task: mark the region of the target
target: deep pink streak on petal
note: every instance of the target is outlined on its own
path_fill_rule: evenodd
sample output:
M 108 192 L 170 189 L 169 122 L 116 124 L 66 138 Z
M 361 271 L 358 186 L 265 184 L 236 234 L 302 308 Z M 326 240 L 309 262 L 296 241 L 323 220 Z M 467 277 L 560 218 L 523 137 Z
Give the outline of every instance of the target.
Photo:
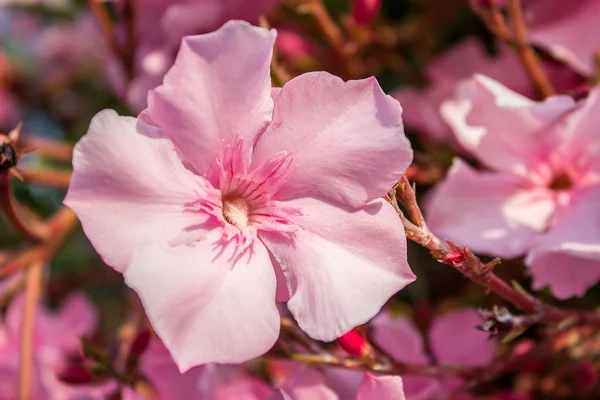
M 489 335 L 476 328 L 483 323 L 482 319 L 475 310 L 467 309 L 462 309 L 450 312 L 435 319 L 429 331 L 429 337 L 430 345 L 437 361 L 442 364 L 454 364 L 459 365 L 482 366 L 488 365 L 494 359 L 495 346 L 495 342 L 489 339 Z
M 271 119 L 273 104 L 271 96 L 270 65 L 272 49 L 276 34 L 240 21 L 230 21 L 214 33 L 184 38 L 174 65 L 166 75 L 163 84 L 149 93 L 148 108 L 145 112 L 154 123 L 162 128 L 179 146 L 187 161 L 200 174 L 205 173 L 222 145 L 222 141 L 241 136 L 249 143 L 261 132 Z
M 510 258 L 522 255 L 532 248 L 534 238 L 542 232 L 547 225 L 554 209 L 554 201 L 550 191 L 535 188 L 529 189 L 522 187 L 524 181 L 520 178 L 505 173 L 477 172 L 460 159 L 455 160 L 445 179 L 435 190 L 427 205 L 426 215 L 429 226 L 440 237 L 469 247 L 474 251 Z
M 402 378 L 398 376 L 383 376 L 379 377 L 366 373 L 363 382 L 358 390 L 356 400 L 406 400 L 403 389 L 403 385 Z
M 268 232 L 259 232 L 259 236 L 280 264 L 290 284 L 291 297 L 288 303 L 288 307 L 303 330 L 317 340 L 332 341 L 354 327 L 367 321 L 377 313 L 389 297 L 416 279 L 406 261 L 406 242 L 402 225 L 392 207 L 382 200 L 376 200 L 357 211 L 341 205 L 309 198 L 288 201 L 287 204 L 301 208 L 303 215 L 295 218 L 294 222 L 302 228 L 290 239 Z
M 402 316 L 394 317 L 388 311 L 384 311 L 372 320 L 373 332 L 373 338 L 377 344 L 399 362 L 415 364 L 429 364 L 430 362 L 425 352 L 422 336 L 412 321 L 406 317 Z
M 75 147 L 73 161 L 73 175 L 64 203 L 75 211 L 81 222 L 86 235 L 107 264 L 122 272 L 129 262 L 136 247 L 147 242 L 167 242 L 173 239 L 186 227 L 195 222 L 183 211 L 185 202 L 195 200 L 194 192 L 202 178 L 195 176 L 185 169 L 177 155 L 173 145 L 159 130 L 133 118 L 119 116 L 113 110 L 104 110 L 93 118 L 87 133 Z
M 396 100 L 385 95 L 374 78 L 346 82 L 325 72 L 315 72 L 301 75 L 288 82 L 278 94 L 271 125 L 257 140 L 252 163 L 261 163 L 274 154 L 281 151 L 292 152 L 295 169 L 289 181 L 278 194 L 278 199 L 289 199 L 310 196 L 322 197 L 358 207 L 385 194 L 398 180 L 412 160 L 412 150 L 403 132 L 400 106 Z
M 232 243 L 224 249 L 219 245 L 221 238 L 220 230 L 216 229 L 194 245 L 165 248 L 154 245 L 147 246 L 138 251 L 124 273 L 126 282 L 138 293 L 155 330 L 171 353 L 179 368 L 183 372 L 196 365 L 212 362 L 225 363 L 239 363 L 261 355 L 269 350 L 278 337 L 279 329 L 279 315 L 275 301 L 275 275 L 266 250 L 258 240 L 254 242 L 251 255 L 247 252 L 240 257 L 232 254 Z
M 267 400 L 294 400 L 282 389 L 275 389 L 273 393 L 271 395 Z

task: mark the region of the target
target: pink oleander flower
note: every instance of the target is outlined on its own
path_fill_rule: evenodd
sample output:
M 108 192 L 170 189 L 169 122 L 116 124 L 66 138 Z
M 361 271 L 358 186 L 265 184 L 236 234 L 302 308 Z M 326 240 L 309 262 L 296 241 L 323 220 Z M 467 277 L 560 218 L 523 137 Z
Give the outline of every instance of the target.
M 555 297 L 564 298 L 582 294 L 600 279 L 600 209 L 596 206 L 600 200 L 600 137 L 599 133 L 600 91 L 593 88 L 587 99 L 578 103 L 569 96 L 553 96 L 542 102 L 534 102 L 483 76 L 478 76 L 461 88 L 460 98 L 448 107 L 446 116 L 460 142 L 487 170 L 477 170 L 460 159 L 456 159 L 445 180 L 436 188 L 427 208 L 427 219 L 431 228 L 442 237 L 469 247 L 475 251 L 508 258 L 526 255 L 525 263 L 529 266 L 535 289 L 549 285 Z
M 124 275 L 126 283 L 137 291 L 155 329 L 182 371 L 206 362 L 241 362 L 265 353 L 277 339 L 280 326 L 276 300 L 285 302 L 303 330 L 317 340 L 331 341 L 374 316 L 389 297 L 415 279 L 407 263 L 404 230 L 392 206 L 379 198 L 397 181 L 412 159 L 412 150 L 403 133 L 399 102 L 384 94 L 374 78 L 347 82 L 323 72 L 305 74 L 288 82 L 282 89 L 271 89 L 269 65 L 276 33 L 233 20 L 214 33 L 185 38 L 174 66 L 165 77 L 164 84 L 149 93 L 148 108 L 139 118 L 121 117 L 111 110 L 102 111 L 92 121 L 87 134 L 76 146 L 73 159 L 74 173 L 65 203 L 77 212 L 87 236 L 106 262 Z
M 461 309 L 442 315 L 433 321 L 426 339 L 434 360 L 425 352 L 425 345 L 420 332 L 410 319 L 403 317 L 394 317 L 387 311 L 380 314 L 372 321 L 373 337 L 379 346 L 399 362 L 420 365 L 433 363 L 459 365 L 484 367 L 493 360 L 495 351 L 495 343 L 488 339 L 488 335 L 475 328 L 483 322 L 478 313 L 470 309 Z M 409 400 L 444 400 L 462 383 L 458 378 L 444 380 L 433 378 L 406 375 L 402 377 L 404 384 L 404 392 Z M 461 400 L 470 398 L 464 395 Z
M 227 21 L 233 19 L 240 19 L 255 23 L 260 15 L 266 15 L 274 9 L 280 0 L 171 0 L 141 0 L 135 3 L 137 8 L 135 26 L 138 40 L 135 57 L 135 78 L 129 83 L 126 96 L 131 106 L 138 112 L 146 108 L 146 100 L 148 91 L 160 85 L 164 75 L 172 65 L 182 39 L 186 35 L 205 33 L 216 30 Z M 118 5 L 123 5 L 123 1 L 117 1 Z
M 486 75 L 501 82 L 512 90 L 529 97 L 535 97 L 535 88 L 518 59 L 507 46 L 498 45 L 498 53 L 496 57 L 491 57 L 487 55 L 482 45 L 474 38 L 467 38 L 442 54 L 425 70 L 430 83 L 426 89 L 402 88 L 392 94 L 403 104 L 404 110 L 403 118 L 406 124 L 433 139 L 439 141 L 445 141 L 456 145 L 451 128 L 447 124 L 440 111 L 445 101 L 452 101 L 457 87 L 467 81 L 476 73 Z M 577 87 L 581 82 L 578 76 L 564 67 L 545 60 L 544 67 L 558 91 L 563 91 Z
M 595 71 L 594 53 L 600 49 L 600 33 L 597 28 L 600 21 L 600 2 L 596 0 L 576 0 L 572 1 L 556 0 L 529 0 L 524 3 L 525 7 L 525 14 L 527 18 L 529 40 L 534 44 L 544 48 L 556 58 L 566 63 L 578 72 L 586 76 L 593 76 Z
M 349 393 L 341 395 L 327 385 L 326 379 L 324 375 L 313 369 L 307 369 L 306 366 L 299 366 L 291 375 L 281 388 L 275 390 L 268 400 L 311 400 L 315 399 L 324 400 L 347 400 L 351 399 L 362 400 L 406 400 L 404 394 L 402 377 L 397 376 L 375 376 L 368 373 L 364 374 L 357 388 Z
M 73 387 L 60 381 L 57 376 L 63 369 L 67 367 L 73 358 L 80 357 L 80 336 L 92 334 L 98 318 L 92 305 L 82 295 L 73 295 L 64 301 L 59 309 L 55 312 L 48 312 L 40 307 L 35 313 L 34 338 L 34 366 L 31 391 L 31 398 L 38 400 L 73 400 L 85 394 L 91 398 L 105 398 L 100 394 L 106 394 L 110 386 L 89 386 Z M 0 336 L 0 400 L 15 400 L 16 396 L 22 321 L 23 317 L 24 298 L 20 296 L 11 302 L 2 325 Z

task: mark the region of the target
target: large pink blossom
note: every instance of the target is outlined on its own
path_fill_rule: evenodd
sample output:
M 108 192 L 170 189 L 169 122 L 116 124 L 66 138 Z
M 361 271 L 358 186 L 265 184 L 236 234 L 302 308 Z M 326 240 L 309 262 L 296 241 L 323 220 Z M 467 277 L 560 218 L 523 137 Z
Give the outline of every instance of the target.
M 542 102 L 534 102 L 481 75 L 461 88 L 460 98 L 452 104 L 452 110 L 446 114 L 459 140 L 488 170 L 478 170 L 457 158 L 444 182 L 436 189 L 428 208 L 428 221 L 432 229 L 443 237 L 470 247 L 476 251 L 509 258 L 525 255 L 533 277 L 535 289 L 549 284 L 555 296 L 564 298 L 582 294 L 600 279 L 600 210 L 597 206 L 600 196 L 600 136 L 598 132 L 600 104 L 600 90 L 594 89 L 586 100 L 578 104 L 569 96 L 554 96 Z
M 434 320 L 427 336 L 428 348 L 432 351 L 429 355 L 425 350 L 426 346 L 420 332 L 409 318 L 403 317 L 394 317 L 388 312 L 383 312 L 372 321 L 373 331 L 373 337 L 377 344 L 399 362 L 420 365 L 432 363 L 461 365 L 478 366 L 486 366 L 493 360 L 495 349 L 495 343 L 489 340 L 487 334 L 476 329 L 482 321 L 480 316 L 474 310 L 466 309 L 459 309 L 445 314 Z M 407 375 L 403 377 L 405 394 L 409 400 L 440 400 L 445 399 L 452 393 L 452 389 L 458 387 L 462 382 L 456 378 L 447 380 Z M 460 397 L 464 399 L 469 397 Z
M 139 293 L 150 320 L 182 371 L 206 362 L 240 362 L 267 352 L 279 335 L 279 315 L 275 302 L 284 300 L 301 327 L 315 339 L 330 341 L 374 316 L 390 296 L 415 279 L 407 264 L 404 231 L 392 207 L 380 198 L 397 180 L 411 161 L 412 151 L 402 131 L 401 109 L 397 101 L 384 94 L 374 78 L 347 82 L 321 71 L 296 77 L 280 89 L 271 89 L 269 66 L 276 33 L 233 20 L 214 33 L 185 38 L 175 64 L 165 77 L 164 84 L 149 94 L 149 106 L 139 119 L 118 116 L 113 110 L 104 111 L 95 116 L 85 137 L 75 146 L 74 173 L 65 203 L 75 210 L 89 239 L 106 262 L 124 274 L 126 282 Z
M 596 51 L 600 50 L 600 33 L 597 28 L 600 21 L 600 2 L 596 0 L 530 0 L 525 3 L 525 13 L 529 30 L 529 38 L 531 42 L 544 48 L 556 58 L 565 62 L 581 74 L 588 76 L 593 76 L 595 70 L 594 55 Z

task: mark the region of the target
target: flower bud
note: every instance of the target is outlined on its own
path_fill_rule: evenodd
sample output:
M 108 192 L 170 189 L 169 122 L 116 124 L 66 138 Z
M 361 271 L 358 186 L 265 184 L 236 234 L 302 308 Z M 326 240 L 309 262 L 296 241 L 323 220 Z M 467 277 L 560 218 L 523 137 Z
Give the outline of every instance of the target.
M 336 340 L 337 344 L 345 351 L 352 356 L 363 357 L 369 354 L 371 350 L 370 346 L 362 336 L 356 332 L 352 330 L 343 335 Z
M 463 252 L 458 251 L 454 251 L 449 253 L 445 256 L 445 260 L 453 264 L 459 264 L 465 261 L 465 257 Z
M 74 367 L 69 367 L 62 371 L 58 376 L 60 380 L 66 383 L 70 384 L 79 385 L 88 384 L 92 382 L 93 378 L 92 374 L 88 370 L 82 366 L 78 366 Z
M 134 356 L 138 357 L 144 353 L 148 346 L 150 341 L 151 335 L 150 331 L 146 329 L 139 332 L 132 342 L 129 353 L 130 356 Z
M 352 15 L 354 22 L 358 25 L 367 25 L 373 22 L 373 21 L 377 15 L 381 5 L 381 0 L 354 0 L 352 11 Z

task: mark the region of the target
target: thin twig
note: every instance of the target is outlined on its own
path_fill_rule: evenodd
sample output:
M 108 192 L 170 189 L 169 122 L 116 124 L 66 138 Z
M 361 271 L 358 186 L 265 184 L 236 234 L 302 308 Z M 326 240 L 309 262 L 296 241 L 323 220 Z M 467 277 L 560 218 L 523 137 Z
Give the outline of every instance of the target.
M 29 137 L 23 139 L 23 147 L 33 149 L 37 155 L 61 161 L 70 162 L 73 156 L 73 145 L 70 143 L 51 140 L 38 137 Z
M 496 3 L 492 3 L 489 8 L 481 9 L 479 15 L 490 31 L 513 48 L 520 61 L 531 80 L 543 97 L 549 97 L 556 93 L 534 50 L 527 41 L 527 28 L 519 0 L 508 0 L 508 9 L 513 29 L 512 33 L 506 25 L 505 19 Z
M 47 227 L 30 212 L 28 216 L 23 215 L 28 211 L 16 203 L 10 182 L 10 173 L 7 171 L 0 174 L 0 209 L 11 225 L 21 232 L 31 240 L 37 242 L 45 240 L 49 233 Z
M 539 319 L 554 323 L 573 318 L 576 322 L 600 325 L 600 312 L 584 312 L 576 310 L 563 310 L 547 304 L 527 293 L 510 286 L 493 273 L 493 268 L 500 262 L 499 258 L 488 263 L 484 263 L 467 248 L 448 243 L 444 243 L 435 235 L 429 229 L 424 223 L 424 218 L 416 201 L 414 187 L 411 186 L 406 177 L 402 177 L 396 188 L 398 200 L 409 214 L 413 221 L 408 220 L 400 210 L 399 214 L 405 227 L 407 237 L 417 243 L 430 250 L 438 261 L 452 267 L 468 278 L 504 299 L 525 312 L 539 314 Z M 415 221 L 423 221 L 421 226 L 417 225 Z
M 72 173 L 71 171 L 45 168 L 39 168 L 21 167 L 20 172 L 25 181 L 47 185 L 65 189 L 68 188 Z
M 18 388 L 18 400 L 29 400 L 31 397 L 32 379 L 33 371 L 33 349 L 34 333 L 35 313 L 41 294 L 41 288 L 44 266 L 44 262 L 36 262 L 31 266 L 27 272 L 25 291 L 25 298 L 23 314 L 23 321 L 21 329 L 21 339 L 19 361 Z

